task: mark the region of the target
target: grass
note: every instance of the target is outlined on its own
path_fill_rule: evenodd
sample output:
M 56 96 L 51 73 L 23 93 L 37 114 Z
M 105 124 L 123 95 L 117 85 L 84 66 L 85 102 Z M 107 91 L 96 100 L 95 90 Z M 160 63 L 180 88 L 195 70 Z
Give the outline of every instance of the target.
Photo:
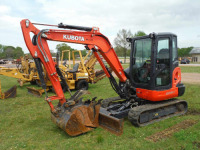
M 44 100 L 44 96 L 40 98 L 37 98 L 27 94 L 26 86 L 30 86 L 28 82 L 23 88 L 18 86 L 17 93 L 17 98 L 0 100 L 0 150 L 17 149 L 78 149 L 97 150 L 118 149 L 123 150 L 132 149 L 198 149 L 200 141 L 200 119 L 199 115 L 200 111 L 200 103 L 199 99 L 200 95 L 200 85 L 196 85 L 186 84 L 186 93 L 180 98 L 188 101 L 189 109 L 188 113 L 183 116 L 174 117 L 148 126 L 139 128 L 132 126 L 128 119 L 125 119 L 124 124 L 124 133 L 120 136 L 116 136 L 100 128 L 95 129 L 92 131 L 76 137 L 70 137 L 53 123 L 50 118 L 50 112 L 48 104 Z M 164 139 L 156 143 L 148 141 L 145 138 L 153 134 L 163 130 L 183 121 L 189 119 L 196 120 L 199 122 L 191 127 L 173 134 L 171 138 Z M 106 98 L 116 96 L 109 83 L 108 79 L 104 79 L 96 84 L 90 86 L 89 91 L 93 94 L 89 95 L 92 97 L 96 96 L 99 98 Z M 0 76 L 2 84 L 2 91 L 4 91 L 12 86 L 16 84 L 16 79 Z M 68 92 L 64 96 L 69 97 Z M 54 93 L 50 93 L 51 96 Z
M 183 73 L 200 73 L 200 67 L 198 66 L 180 66 L 182 74 Z

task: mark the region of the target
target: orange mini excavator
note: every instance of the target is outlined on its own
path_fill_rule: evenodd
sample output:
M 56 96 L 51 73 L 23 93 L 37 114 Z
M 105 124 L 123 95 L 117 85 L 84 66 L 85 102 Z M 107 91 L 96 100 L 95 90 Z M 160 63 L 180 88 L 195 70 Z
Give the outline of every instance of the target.
M 175 99 L 175 98 L 184 94 L 185 87 L 181 82 L 181 71 L 178 66 L 177 45 L 177 35 L 170 33 L 162 33 L 158 34 L 152 33 L 146 36 L 126 39 L 131 44 L 130 66 L 124 70 L 112 46 L 107 37 L 100 33 L 99 28 L 95 27 L 86 27 L 61 24 L 57 25 L 46 25 L 48 26 L 55 26 L 62 29 L 47 29 L 39 30 L 33 25 L 45 25 L 45 24 L 32 23 L 27 19 L 21 21 L 21 26 L 25 42 L 33 58 L 34 58 L 43 88 L 47 89 L 43 78 L 41 62 L 44 66 L 57 95 L 55 96 L 45 97 L 51 109 L 51 114 L 53 122 L 56 124 L 70 135 L 75 136 L 89 131 L 96 127 L 100 126 L 118 135 L 122 134 L 123 124 L 123 118 L 128 117 L 132 124 L 138 126 L 144 126 L 157 121 L 170 117 L 183 114 L 187 111 L 187 102 L 182 100 Z M 65 98 L 58 77 L 58 75 L 67 88 L 68 87 L 58 66 L 53 60 L 47 43 L 48 40 L 82 44 L 86 47 L 87 50 L 92 50 L 108 78 L 113 88 L 119 96 L 118 97 L 95 101 L 95 97 L 91 100 L 82 101 L 82 95 L 87 93 L 87 91 L 78 91 L 68 99 Z M 102 60 L 99 55 L 103 57 L 119 79 L 119 85 Z M 59 100 L 58 106 L 54 106 L 52 103 L 53 100 Z M 31 31 L 34 35 L 31 40 L 30 33 Z

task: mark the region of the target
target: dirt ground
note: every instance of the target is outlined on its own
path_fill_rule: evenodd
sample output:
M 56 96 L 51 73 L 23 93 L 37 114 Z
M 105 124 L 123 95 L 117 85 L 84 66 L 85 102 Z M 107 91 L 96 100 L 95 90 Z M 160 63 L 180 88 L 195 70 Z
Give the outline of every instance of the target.
M 200 84 L 200 73 L 181 73 L 182 79 L 182 83 L 187 83 L 196 84 Z
M 182 122 L 175 125 L 160 132 L 158 132 L 146 138 L 146 140 L 154 142 L 160 141 L 159 140 L 167 138 L 173 135 L 173 133 L 180 131 L 181 129 L 185 129 L 197 123 L 199 121 L 193 120 L 184 120 L 186 121 L 182 121 Z

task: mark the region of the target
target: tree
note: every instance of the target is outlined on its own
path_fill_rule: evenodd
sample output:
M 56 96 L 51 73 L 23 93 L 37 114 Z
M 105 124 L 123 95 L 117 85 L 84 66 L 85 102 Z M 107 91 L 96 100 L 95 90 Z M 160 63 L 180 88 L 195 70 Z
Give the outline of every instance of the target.
M 188 47 L 186 48 L 178 48 L 178 56 L 181 57 L 185 57 L 190 55 L 189 52 L 194 48 L 192 47 Z
M 86 49 L 84 50 L 81 51 L 83 57 L 87 55 L 87 50 Z
M 120 47 L 118 46 L 117 45 L 114 49 L 118 57 L 120 56 L 123 57 L 124 55 L 123 49 Z
M 4 50 L 5 55 L 6 53 L 6 58 L 13 58 L 15 49 L 13 46 L 6 46 Z
M 138 30 L 140 31 L 137 31 L 134 35 L 134 37 L 141 36 L 145 36 L 147 34 L 145 32 Z
M 24 53 L 21 47 L 16 47 L 16 48 L 12 46 L 4 46 L 0 44 L 0 57 L 1 59 L 5 59 L 8 58 L 6 59 L 10 58 L 14 59 L 19 58 L 24 55 Z
M 14 57 L 13 58 L 17 59 L 24 55 L 24 53 L 21 47 L 16 47 L 14 51 Z
M 0 45 L 0 53 L 2 53 L 4 48 L 4 47 L 1 43 Z
M 129 29 L 128 31 L 125 29 L 121 29 L 123 30 L 119 30 L 118 34 L 117 32 L 117 36 L 114 40 L 114 43 L 116 47 L 116 53 L 120 52 L 119 53 L 123 52 L 124 59 L 124 63 L 126 63 L 126 60 L 127 50 L 130 49 L 130 42 L 129 44 L 126 40 L 126 38 L 130 38 L 134 36 L 133 35 Z
M 63 50 L 70 50 L 70 51 L 74 50 L 74 49 L 70 47 L 70 46 L 65 43 L 60 43 L 62 44 L 58 44 L 56 47 L 57 51 L 60 53 L 60 57 L 61 55 Z M 68 59 L 68 53 L 64 53 L 63 60 L 66 59 Z
M 139 36 L 143 36 L 147 34 L 146 33 L 142 31 L 137 31 L 134 35 L 134 37 L 130 30 L 126 31 L 128 30 L 122 29 L 122 30 L 119 30 L 118 34 L 117 32 L 117 36 L 114 41 L 115 46 L 115 50 L 118 56 L 124 56 L 124 63 L 126 63 L 126 56 L 129 56 L 130 54 L 130 42 L 129 44 L 126 40 L 126 38 L 130 38 Z

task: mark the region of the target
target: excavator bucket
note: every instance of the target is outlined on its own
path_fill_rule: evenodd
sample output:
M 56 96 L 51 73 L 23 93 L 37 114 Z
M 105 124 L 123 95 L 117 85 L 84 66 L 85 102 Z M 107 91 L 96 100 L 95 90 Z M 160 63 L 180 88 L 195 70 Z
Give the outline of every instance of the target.
M 76 106 L 70 109 L 65 110 L 63 113 L 56 116 L 53 114 L 51 115 L 52 121 L 56 124 L 62 129 L 69 135 L 72 136 L 76 136 L 87 132 L 93 129 L 94 128 L 98 127 L 98 117 L 100 105 L 95 106 L 95 112 L 94 109 L 88 105 L 78 105 L 80 106 Z
M 16 97 L 16 92 L 17 94 L 16 89 L 17 89 L 16 85 L 14 86 L 5 92 L 3 93 L 1 92 L 1 99 L 13 98 Z M 0 90 L 1 91 L 1 88 Z
M 28 91 L 29 94 L 39 97 L 41 97 L 44 92 L 44 89 L 37 89 L 29 87 L 27 87 Z
M 66 103 L 61 106 L 59 106 L 55 109 L 57 109 L 56 113 L 52 113 L 51 117 L 53 122 L 57 125 L 69 135 L 72 136 L 76 136 L 85 133 L 94 129 L 95 128 L 100 126 L 118 135 L 120 135 L 121 132 L 122 134 L 123 123 L 119 120 L 113 117 L 107 116 L 107 114 L 103 113 L 102 115 L 100 112 L 100 102 L 101 100 L 97 101 L 96 102 L 94 97 L 92 100 L 88 100 L 84 102 L 82 100 L 81 96 L 85 93 L 84 90 L 80 90 L 75 93 Z M 101 121 L 99 122 L 100 117 Z M 118 131 L 118 129 L 120 130 L 122 131 Z M 114 127 L 114 129 L 111 128 Z M 118 125 L 113 125 L 116 124 Z

